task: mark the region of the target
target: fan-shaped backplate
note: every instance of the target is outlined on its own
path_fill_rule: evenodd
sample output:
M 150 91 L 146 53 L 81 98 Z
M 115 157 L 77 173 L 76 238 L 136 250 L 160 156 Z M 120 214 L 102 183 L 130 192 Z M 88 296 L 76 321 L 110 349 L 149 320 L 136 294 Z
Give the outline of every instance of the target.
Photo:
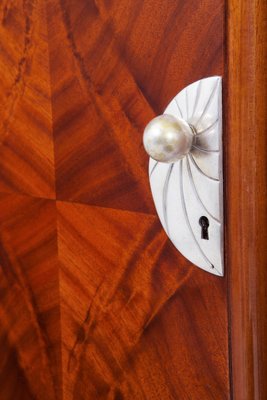
M 164 228 L 168 236 L 179 251 L 189 260 L 197 266 L 216 275 L 223 276 L 223 183 L 222 160 L 222 125 L 221 77 L 216 76 L 197 81 L 183 89 L 169 104 L 164 113 L 183 118 L 195 128 L 196 133 L 194 143 L 190 153 L 183 159 L 175 163 L 169 164 L 158 162 L 150 158 L 149 167 L 150 184 L 157 212 Z M 209 239 L 202 239 L 202 229 L 199 223 L 200 216 L 206 216 L 209 221 L 208 233 Z

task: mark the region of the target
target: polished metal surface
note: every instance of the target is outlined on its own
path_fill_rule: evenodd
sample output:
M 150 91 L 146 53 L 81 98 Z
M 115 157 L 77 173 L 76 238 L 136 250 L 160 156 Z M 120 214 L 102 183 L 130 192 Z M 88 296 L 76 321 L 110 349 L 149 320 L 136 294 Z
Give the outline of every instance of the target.
M 143 139 L 144 146 L 147 152 L 154 160 L 168 163 L 175 162 L 181 159 L 190 152 L 192 147 L 194 134 L 192 129 L 188 123 L 184 119 L 176 117 L 172 115 L 164 114 L 153 119 L 145 128 Z
M 179 251 L 189 260 L 197 266 L 216 275 L 223 276 L 223 184 L 222 161 L 222 128 L 221 77 L 215 76 L 198 81 L 190 85 L 180 92 L 171 102 L 165 110 L 164 115 L 171 116 L 180 121 L 185 120 L 185 126 L 190 127 L 193 134 L 193 139 L 188 149 L 184 145 L 185 135 L 170 148 L 165 142 L 164 132 L 160 132 L 162 150 L 166 149 L 165 154 L 161 152 L 161 162 L 150 157 L 149 168 L 149 176 L 151 188 L 156 208 L 162 224 L 168 236 Z M 159 130 L 157 119 L 153 129 L 153 124 L 150 125 L 147 131 L 152 139 L 150 151 L 144 136 L 145 149 L 151 154 L 153 149 L 158 147 L 157 140 L 153 142 L 155 131 Z M 169 149 L 172 154 L 169 159 Z

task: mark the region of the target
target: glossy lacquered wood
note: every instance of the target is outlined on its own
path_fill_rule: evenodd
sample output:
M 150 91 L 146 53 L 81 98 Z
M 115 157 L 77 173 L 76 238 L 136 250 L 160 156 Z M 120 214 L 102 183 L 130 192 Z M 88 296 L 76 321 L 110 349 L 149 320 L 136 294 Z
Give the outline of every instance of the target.
M 35 196 L 50 198 L 55 198 L 54 157 L 52 130 L 51 96 L 46 15 L 44 6 L 34 1 L 15 1 L 2 1 L 0 5 L 0 89 L 1 95 L 0 118 L 0 190 L 25 193 Z
M 224 4 L 223 0 L 183 1 L 147 0 L 143 1 L 41 0 L 16 0 L 1 2 L 0 61 L 1 122 L 0 197 L 0 400 L 93 400 L 97 399 L 160 400 L 229 399 L 227 292 L 226 279 L 210 275 L 196 268 L 182 257 L 171 244 L 162 229 L 154 209 L 147 176 L 148 159 L 142 145 L 143 128 L 151 118 L 160 113 L 177 92 L 190 83 L 206 76 L 223 74 L 223 34 Z
M 266 29 L 266 3 L 262 1 L 243 1 L 229 0 L 227 17 L 228 33 L 227 55 L 227 94 L 224 99 L 228 112 L 226 116 L 226 140 L 225 147 L 227 231 L 227 262 L 229 270 L 229 304 L 230 320 L 233 400 L 263 400 L 267 398 L 267 271 L 267 232 L 266 228 L 267 220 L 267 174 L 266 151 L 267 143 L 266 118 L 267 100 Z

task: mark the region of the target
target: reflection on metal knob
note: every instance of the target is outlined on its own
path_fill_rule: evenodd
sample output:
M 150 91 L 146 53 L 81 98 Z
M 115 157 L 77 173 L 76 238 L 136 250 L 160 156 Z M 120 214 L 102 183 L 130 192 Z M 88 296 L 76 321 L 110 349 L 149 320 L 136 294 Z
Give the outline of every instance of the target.
M 172 163 L 181 159 L 189 153 L 193 142 L 193 130 L 187 122 L 181 118 L 166 114 L 163 114 L 155 118 L 149 122 L 145 129 L 143 139 L 144 146 L 146 151 L 154 160 L 167 163 Z

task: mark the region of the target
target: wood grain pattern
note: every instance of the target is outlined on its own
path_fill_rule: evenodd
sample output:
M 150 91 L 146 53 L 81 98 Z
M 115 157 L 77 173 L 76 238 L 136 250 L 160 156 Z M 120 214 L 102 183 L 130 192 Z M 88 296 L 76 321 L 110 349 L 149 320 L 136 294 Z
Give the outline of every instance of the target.
M 0 294 L 0 350 L 4 357 L 0 364 L 0 398 L 4 400 L 96 400 L 168 400 L 229 399 L 227 296 L 226 279 L 220 279 L 195 268 L 175 250 L 162 229 L 154 208 L 147 177 L 147 159 L 142 146 L 142 132 L 145 125 L 154 115 L 161 112 L 176 93 L 189 83 L 206 76 L 223 73 L 223 32 L 224 0 L 182 1 L 147 0 L 143 1 L 43 0 L 14 0 L 1 3 L 2 20 L 1 33 L 6 40 L 0 46 L 0 93 L 5 101 L 0 120 L 4 121 L 0 181 Z
M 53 148 L 50 80 L 49 67 L 46 16 L 44 6 L 41 2 L 26 0 L 1 2 L 0 9 L 1 22 L 0 27 L 0 87 L 1 97 L 0 120 L 0 191 L 18 192 L 46 198 L 55 198 L 54 147 Z
M 219 287 L 214 276 L 208 284 L 200 271 L 198 279 L 187 261 L 183 260 L 168 241 L 160 226 L 157 217 L 124 211 L 70 204 L 59 202 L 58 206 L 59 218 L 59 257 L 62 264 L 60 284 L 61 294 L 61 317 L 63 352 L 62 356 L 65 381 L 66 399 L 73 392 L 73 398 L 106 398 L 117 392 L 130 399 L 149 398 L 153 385 L 153 391 L 162 391 L 162 398 L 176 398 L 181 393 L 193 393 L 196 398 L 207 395 L 206 391 L 194 376 L 199 374 L 199 367 L 196 359 L 207 364 L 203 378 L 214 395 L 224 398 L 224 383 L 227 379 L 227 355 L 224 351 L 227 339 L 224 331 L 213 331 L 207 328 L 212 320 L 217 318 L 218 313 L 226 318 L 224 298 L 225 286 Z M 177 371 L 169 388 L 170 379 L 165 370 L 158 369 L 157 362 L 158 354 L 163 346 L 166 361 Z M 177 293 L 174 322 L 165 317 L 166 324 L 161 325 L 157 318 L 163 318 L 165 305 Z M 215 307 L 209 307 L 209 296 L 204 293 L 217 290 Z M 201 348 L 193 354 L 188 353 L 188 346 L 194 348 L 201 342 Z M 175 336 L 175 341 L 168 340 L 168 330 Z M 136 383 L 136 379 L 145 380 L 140 389 Z M 145 358 L 149 372 L 145 373 L 143 363 Z M 214 370 L 208 370 L 210 362 L 217 366 Z M 181 327 L 186 328 L 186 336 L 180 331 Z M 95 226 L 93 231 L 88 223 L 89 220 Z M 88 369 L 93 379 L 88 381 Z M 149 342 L 149 355 L 143 350 L 147 348 Z M 188 369 L 183 375 L 179 370 Z M 153 382 L 149 377 L 154 374 Z M 168 346 L 163 344 L 167 340 Z M 138 353 L 142 354 L 136 359 Z
M 13 194 L 0 194 L 1 218 L 0 222 L 1 230 L 0 263 L 0 282 L 1 304 L 0 308 L 1 336 L 8 344 L 9 353 L 3 347 L 0 352 L 5 354 L 5 361 L 2 367 L 0 376 L 1 398 L 13 399 L 18 391 L 24 392 L 29 391 L 33 398 L 44 399 L 50 398 L 54 399 L 59 391 L 61 377 L 59 373 L 61 360 L 60 353 L 60 332 L 58 270 L 56 223 L 56 210 L 54 201 L 26 197 Z M 18 390 L 16 383 L 12 380 L 16 374 L 20 374 L 27 384 Z M 14 352 L 17 359 L 18 366 L 11 364 L 10 357 L 14 357 Z
M 227 180 L 228 255 L 228 260 L 230 273 L 229 282 L 230 301 L 229 305 L 231 320 L 232 375 L 233 399 L 249 400 L 253 399 L 262 400 L 267 399 L 267 291 L 267 252 L 266 248 L 267 238 L 267 210 L 266 206 L 267 190 L 267 167 L 266 158 L 267 136 L 266 128 L 267 90 L 267 53 L 266 49 L 267 17 L 266 2 L 256 1 L 245 2 L 230 0 L 229 4 L 228 17 L 228 58 L 227 62 L 228 78 L 228 92 L 226 101 L 229 111 L 227 118 L 226 168 Z
M 56 182 L 57 198 L 108 207 L 155 213 L 147 187 L 147 156 L 142 150 L 142 134 L 144 126 L 157 113 L 161 113 L 174 95 L 187 84 L 201 77 L 222 73 L 222 47 L 223 1 L 217 0 L 217 7 L 210 1 L 203 3 L 195 0 L 189 7 L 184 1 L 168 2 L 167 8 L 164 1 L 155 2 L 151 0 L 132 2 L 125 0 L 108 6 L 90 1 L 76 1 L 74 6 L 71 1 L 50 2 L 48 13 L 49 17 L 50 56 L 51 68 L 52 102 L 55 144 Z M 204 70 L 195 67 L 198 59 L 202 60 L 201 65 Z M 208 26 L 201 23 L 205 17 L 210 20 Z

